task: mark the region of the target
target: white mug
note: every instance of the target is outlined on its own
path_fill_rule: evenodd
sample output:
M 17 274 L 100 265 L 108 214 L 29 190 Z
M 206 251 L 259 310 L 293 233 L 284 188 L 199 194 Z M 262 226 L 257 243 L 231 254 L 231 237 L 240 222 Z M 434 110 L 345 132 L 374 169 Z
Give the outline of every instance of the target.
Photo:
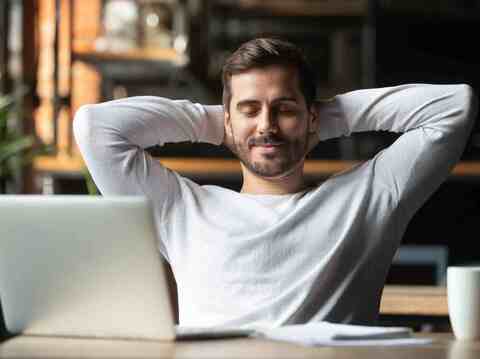
M 447 272 L 447 291 L 449 316 L 453 331 L 456 338 L 462 340 L 476 340 L 480 339 L 480 266 L 465 266 L 463 267 L 448 267 Z

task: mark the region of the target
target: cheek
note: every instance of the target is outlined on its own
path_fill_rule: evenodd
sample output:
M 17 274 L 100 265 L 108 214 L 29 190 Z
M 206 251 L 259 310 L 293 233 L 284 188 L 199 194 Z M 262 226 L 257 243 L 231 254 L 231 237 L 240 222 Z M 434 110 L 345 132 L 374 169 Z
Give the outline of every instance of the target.
M 254 132 L 254 126 L 250 125 L 246 122 L 238 123 L 232 123 L 231 126 L 232 131 L 233 135 L 237 142 L 245 140 L 245 138 L 249 137 L 252 133 L 253 130 Z
M 296 138 L 303 135 L 306 131 L 307 130 L 306 125 L 306 121 L 299 120 L 295 119 L 286 119 L 280 123 L 280 127 L 282 132 L 286 137 L 295 138 Z

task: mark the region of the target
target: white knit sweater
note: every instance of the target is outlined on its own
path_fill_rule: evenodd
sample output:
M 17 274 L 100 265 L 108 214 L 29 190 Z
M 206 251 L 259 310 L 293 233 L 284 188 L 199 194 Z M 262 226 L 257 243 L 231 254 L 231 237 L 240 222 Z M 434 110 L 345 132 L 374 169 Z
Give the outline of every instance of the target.
M 156 97 L 135 97 L 82 107 L 76 114 L 74 122 L 75 137 L 94 180 L 103 195 L 143 194 L 153 200 L 158 227 L 159 249 L 171 264 L 178 285 L 180 324 L 190 326 L 227 325 L 277 325 L 321 320 L 361 324 L 373 323 L 377 317 L 382 288 L 393 256 L 411 217 L 447 176 L 461 154 L 471 127 L 475 111 L 470 87 L 463 85 L 413 85 L 363 90 L 338 95 L 321 110 L 319 136 L 323 140 L 360 131 L 385 130 L 404 133 L 389 148 L 380 152 L 372 159 L 334 176 L 308 191 L 285 195 L 256 195 L 240 193 L 216 186 L 201 186 L 162 166 L 145 152 L 144 148 L 167 142 L 192 141 L 220 145 L 224 137 L 222 106 L 206 106 Z

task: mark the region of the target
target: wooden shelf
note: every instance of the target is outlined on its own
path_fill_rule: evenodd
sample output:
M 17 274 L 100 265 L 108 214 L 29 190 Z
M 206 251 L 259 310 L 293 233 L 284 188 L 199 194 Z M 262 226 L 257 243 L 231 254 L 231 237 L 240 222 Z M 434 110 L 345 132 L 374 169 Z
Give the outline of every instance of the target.
M 241 172 L 239 162 L 235 159 L 203 158 L 181 158 L 174 157 L 170 158 L 159 158 L 159 161 L 165 166 L 186 176 L 195 176 L 205 178 L 231 178 L 240 176 Z M 77 156 L 72 157 L 65 155 L 55 157 L 43 156 L 37 157 L 34 162 L 34 168 L 41 172 L 46 172 L 62 174 L 81 174 L 84 168 L 83 160 Z M 323 178 L 352 167 L 361 162 L 355 161 L 333 160 L 320 160 L 312 159 L 305 162 L 305 172 L 306 176 Z M 455 177 L 480 177 L 480 161 L 465 161 L 457 164 L 451 173 Z
M 452 172 L 452 175 L 457 176 L 461 176 L 465 177 L 469 176 L 471 177 L 480 176 L 480 161 L 463 161 L 458 163 L 455 167 Z
M 38 156 L 34 158 L 33 164 L 34 170 L 41 172 L 53 173 L 64 174 L 80 174 L 84 171 L 85 166 L 84 162 L 82 158 L 78 156 L 59 155 L 55 157 L 51 156 Z
M 363 16 L 367 14 L 368 10 L 368 0 L 328 0 L 324 1 L 298 0 L 240 0 L 236 5 L 243 10 L 248 10 L 263 11 L 273 15 L 302 16 Z
M 383 291 L 380 309 L 380 314 L 391 315 L 411 315 L 434 316 L 448 316 L 448 308 L 446 287 L 438 286 L 420 286 L 386 285 Z
M 165 166 L 186 176 L 214 177 L 238 177 L 241 172 L 239 161 L 233 159 L 203 158 L 173 158 L 159 158 L 159 161 Z M 42 156 L 37 157 L 34 162 L 34 167 L 37 171 L 64 174 L 81 174 L 85 166 L 82 158 L 77 156 L 73 157 L 64 155 L 56 157 Z M 324 177 L 349 168 L 357 162 L 350 161 L 330 160 L 308 160 L 305 165 L 305 173 L 310 176 L 315 176 Z
M 180 64 L 184 62 L 184 57 L 172 48 L 141 48 L 118 52 L 110 51 L 99 51 L 92 48 L 81 47 L 76 49 L 73 53 L 74 58 L 87 61 L 87 62 L 110 61 L 159 61 L 176 63 Z

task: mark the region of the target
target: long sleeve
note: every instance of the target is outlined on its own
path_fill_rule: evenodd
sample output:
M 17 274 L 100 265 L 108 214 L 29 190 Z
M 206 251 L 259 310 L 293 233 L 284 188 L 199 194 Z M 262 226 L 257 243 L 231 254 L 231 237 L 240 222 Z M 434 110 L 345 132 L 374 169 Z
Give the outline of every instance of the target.
M 144 149 L 154 145 L 162 145 L 166 142 L 175 142 L 186 141 L 219 144 L 223 141 L 224 131 L 222 106 L 204 106 L 183 100 L 176 101 L 158 97 L 144 96 L 111 101 L 94 105 L 85 105 L 77 111 L 74 121 L 74 134 L 82 155 L 95 182 L 103 195 L 122 195 L 134 194 L 147 196 L 160 206 L 158 210 L 165 211 L 166 206 L 174 201 L 178 191 L 178 176 L 150 156 Z
M 376 185 L 384 186 L 386 190 L 390 190 L 407 216 L 412 215 L 447 176 L 460 157 L 472 126 L 476 111 L 476 102 L 471 88 L 467 85 L 436 85 L 413 84 L 393 87 L 359 90 L 336 96 L 322 105 L 319 111 L 319 140 L 343 136 L 362 131 L 390 131 L 403 133 L 392 145 L 379 153 L 372 159 L 375 171 Z

